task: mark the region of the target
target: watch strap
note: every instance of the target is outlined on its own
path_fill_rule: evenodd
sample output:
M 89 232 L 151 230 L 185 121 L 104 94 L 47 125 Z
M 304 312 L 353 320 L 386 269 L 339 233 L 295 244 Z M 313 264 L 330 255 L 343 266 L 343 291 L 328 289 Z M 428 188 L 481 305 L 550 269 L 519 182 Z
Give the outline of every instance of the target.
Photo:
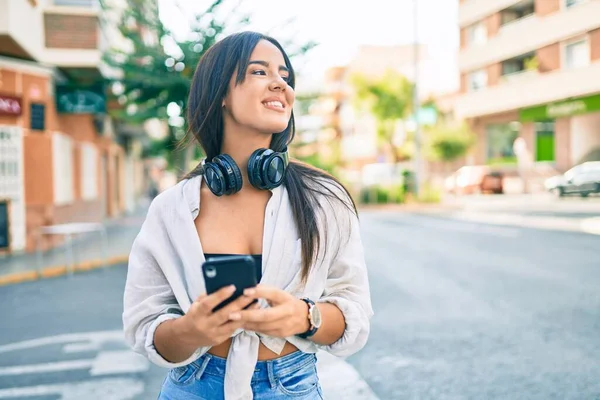
M 311 314 L 312 308 L 316 306 L 314 302 L 308 298 L 301 298 L 300 300 L 304 301 L 308 306 L 308 317 L 310 325 L 308 330 L 305 332 L 295 335 L 301 338 L 308 338 L 314 335 L 318 329 L 318 328 L 314 326 L 312 321 Z

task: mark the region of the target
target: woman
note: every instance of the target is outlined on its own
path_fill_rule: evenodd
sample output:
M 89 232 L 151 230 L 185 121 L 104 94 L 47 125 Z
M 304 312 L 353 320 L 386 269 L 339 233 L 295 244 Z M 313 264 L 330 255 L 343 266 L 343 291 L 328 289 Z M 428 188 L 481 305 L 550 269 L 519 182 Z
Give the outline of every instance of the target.
M 190 129 L 207 156 L 206 161 L 175 186 L 162 193 L 152 202 L 145 222 L 132 248 L 124 297 L 123 321 L 127 342 L 157 365 L 171 368 L 158 399 L 321 399 L 322 395 L 316 372 L 315 355 L 318 348 L 342 357 L 353 354 L 365 345 L 369 332 L 369 320 L 372 315 L 367 275 L 355 206 L 348 192 L 330 175 L 295 161 L 288 162 L 287 146 L 294 136 L 294 73 L 287 55 L 276 40 L 254 32 L 243 32 L 226 37 L 209 49 L 198 64 L 190 90 L 188 116 Z M 213 308 L 233 293 L 231 287 L 206 296 L 201 267 L 206 258 L 225 254 L 251 254 L 260 266 L 260 285 L 220 310 L 212 312 Z M 264 307 L 247 307 L 257 298 Z

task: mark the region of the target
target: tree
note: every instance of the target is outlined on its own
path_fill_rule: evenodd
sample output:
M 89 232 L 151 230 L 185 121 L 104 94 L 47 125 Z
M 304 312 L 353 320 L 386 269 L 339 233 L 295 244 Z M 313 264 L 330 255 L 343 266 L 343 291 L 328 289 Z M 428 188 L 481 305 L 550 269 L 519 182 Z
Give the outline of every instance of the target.
M 439 124 L 430 128 L 427 133 L 429 148 L 429 153 L 431 160 L 440 161 L 448 164 L 464 156 L 475 142 L 475 136 L 468 126 L 464 124 Z
M 128 40 L 129 45 L 127 49 L 111 48 L 104 54 L 104 62 L 121 73 L 108 83 L 115 89 L 120 108 L 111 112 L 114 116 L 131 123 L 141 123 L 149 119 L 156 118 L 169 122 L 168 136 L 163 140 L 153 143 L 148 150 L 151 155 L 165 155 L 171 167 L 176 166 L 182 173 L 188 169 L 194 150 L 198 151 L 198 146 L 187 146 L 186 151 L 176 151 L 186 147 L 183 140 L 187 131 L 187 122 L 183 115 L 187 107 L 187 97 L 196 65 L 205 52 L 228 31 L 232 32 L 243 28 L 250 20 L 249 16 L 234 12 L 223 18 L 219 17 L 221 8 L 225 3 L 232 4 L 223 0 L 214 0 L 206 9 L 190 18 L 189 25 L 189 34 L 185 39 L 177 38 L 160 20 L 156 3 L 142 0 L 126 0 L 126 7 L 118 11 L 119 16 L 117 26 L 122 36 Z M 304 53 L 316 45 L 312 42 L 297 45 L 283 40 L 283 44 L 290 50 L 290 57 Z M 102 5 L 109 15 L 111 8 L 105 0 Z M 187 10 L 183 15 L 190 15 Z
M 358 74 L 352 77 L 352 83 L 356 93 L 356 107 L 361 108 L 366 106 L 377 122 L 377 134 L 379 141 L 385 143 L 390 149 L 394 158 L 394 162 L 400 161 L 401 157 L 398 144 L 396 142 L 394 136 L 398 121 L 406 119 L 412 112 L 412 101 L 413 85 L 406 77 L 399 73 L 391 70 L 387 70 L 384 75 L 375 79 L 370 79 L 362 75 Z

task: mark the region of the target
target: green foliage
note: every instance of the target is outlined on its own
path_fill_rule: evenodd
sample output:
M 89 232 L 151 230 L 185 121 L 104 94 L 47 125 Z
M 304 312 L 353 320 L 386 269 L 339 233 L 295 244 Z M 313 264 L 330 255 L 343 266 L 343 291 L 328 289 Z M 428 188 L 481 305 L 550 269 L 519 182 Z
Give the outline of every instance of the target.
M 465 125 L 437 125 L 429 130 L 428 135 L 428 141 L 430 149 L 429 154 L 432 159 L 444 162 L 451 162 L 465 155 L 475 142 L 475 136 L 469 128 Z
M 186 112 L 188 96 L 192 78 L 199 60 L 209 48 L 229 32 L 241 31 L 249 22 L 251 16 L 233 12 L 221 18 L 223 5 L 232 1 L 214 0 L 203 11 L 191 16 L 190 21 L 181 21 L 189 26 L 189 34 L 183 39 L 176 37 L 159 19 L 157 3 L 140 0 L 126 0 L 126 5 L 120 13 L 118 29 L 129 44 L 127 49 L 112 47 L 104 54 L 103 60 L 107 65 L 120 72 L 119 76 L 108 81 L 111 87 L 120 89 L 115 95 L 120 105 L 120 109 L 110 112 L 115 117 L 123 119 L 130 123 L 139 123 L 154 118 L 168 120 L 167 107 L 170 103 L 176 103 L 180 108 L 182 113 Z M 182 133 L 187 132 L 187 124 L 184 118 L 175 118 L 170 121 L 171 128 L 167 139 L 154 142 L 146 152 L 153 154 L 161 153 L 169 158 L 173 157 L 172 153 L 181 141 Z M 285 39 L 281 41 L 291 57 L 305 53 L 315 46 L 314 42 L 297 44 Z M 106 11 L 110 11 L 110 0 L 102 0 L 101 4 Z M 189 16 L 189 12 L 182 12 L 183 15 Z
M 405 118 L 412 110 L 412 93 L 413 85 L 401 74 L 391 70 L 387 70 L 384 75 L 376 79 L 369 79 L 361 75 L 356 75 L 351 78 L 352 83 L 356 91 L 357 107 L 367 106 L 369 110 L 378 121 L 395 121 Z
M 301 161 L 323 170 L 333 175 L 334 175 L 335 169 L 336 166 L 332 163 L 324 162 L 317 152 L 309 156 L 303 157 L 296 157 Z
M 412 102 L 413 84 L 405 77 L 401 74 L 392 70 L 387 70 L 382 77 L 374 79 L 370 79 L 362 75 L 354 75 L 351 79 L 352 84 L 356 92 L 355 107 L 359 109 L 367 109 L 377 121 L 377 131 L 380 141 L 390 146 L 397 162 L 399 158 L 398 150 L 393 139 L 396 122 L 407 118 L 412 112 Z
M 359 202 L 362 204 L 387 204 L 392 203 L 399 204 L 405 202 L 405 194 L 403 185 L 393 185 L 389 186 L 377 185 L 364 188 L 360 191 Z
M 359 202 L 362 204 L 400 204 L 405 202 L 405 194 L 403 185 L 393 185 L 389 186 L 379 185 L 376 185 L 364 188 L 360 192 Z
M 433 186 L 429 183 L 425 182 L 421 188 L 418 200 L 421 203 L 440 203 L 442 196 L 442 190 Z

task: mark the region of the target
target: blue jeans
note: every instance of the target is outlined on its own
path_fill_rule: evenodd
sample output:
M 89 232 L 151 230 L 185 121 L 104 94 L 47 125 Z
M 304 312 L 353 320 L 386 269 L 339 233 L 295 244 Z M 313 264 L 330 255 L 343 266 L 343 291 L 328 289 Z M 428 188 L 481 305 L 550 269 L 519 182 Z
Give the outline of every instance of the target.
M 283 399 L 310 400 L 323 400 L 322 391 L 318 379 L 316 367 L 316 355 L 297 351 L 277 359 L 257 362 L 251 384 L 254 400 L 272 400 Z M 197 360 L 186 366 L 171 369 L 163 384 L 158 400 L 217 400 L 224 399 L 224 380 L 226 360 L 207 353 Z

